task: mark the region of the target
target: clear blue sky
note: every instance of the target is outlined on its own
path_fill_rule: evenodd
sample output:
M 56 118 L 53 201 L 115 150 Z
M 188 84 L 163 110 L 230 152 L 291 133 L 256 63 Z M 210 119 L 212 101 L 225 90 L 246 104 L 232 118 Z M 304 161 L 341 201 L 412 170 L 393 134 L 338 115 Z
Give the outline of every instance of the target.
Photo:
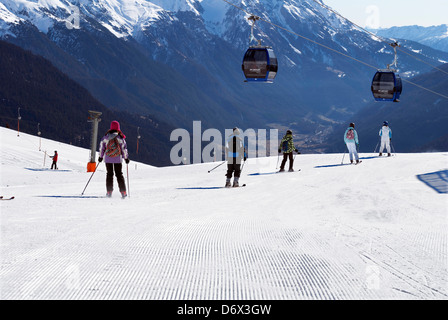
M 363 27 L 378 27 L 385 28 L 393 26 L 418 25 L 423 26 L 428 26 L 444 24 L 448 24 L 448 0 L 323 0 L 323 2 L 337 11 L 342 15 Z

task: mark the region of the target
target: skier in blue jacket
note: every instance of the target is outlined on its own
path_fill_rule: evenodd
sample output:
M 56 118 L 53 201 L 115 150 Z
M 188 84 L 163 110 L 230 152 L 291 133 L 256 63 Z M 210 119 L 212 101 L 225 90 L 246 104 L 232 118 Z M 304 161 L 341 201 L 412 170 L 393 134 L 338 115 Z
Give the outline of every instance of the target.
M 350 162 L 353 163 L 353 156 L 355 159 L 357 164 L 360 162 L 357 150 L 357 145 L 359 145 L 358 135 L 355 129 L 355 125 L 354 123 L 350 123 L 349 127 L 347 129 L 344 134 L 344 142 L 346 143 L 349 153 L 350 158 Z

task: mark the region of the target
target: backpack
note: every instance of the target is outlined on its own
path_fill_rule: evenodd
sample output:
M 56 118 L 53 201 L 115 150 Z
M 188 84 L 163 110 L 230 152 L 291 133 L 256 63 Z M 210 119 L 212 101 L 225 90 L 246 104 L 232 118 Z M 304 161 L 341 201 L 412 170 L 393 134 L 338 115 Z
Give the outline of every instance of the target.
M 354 131 L 353 129 L 349 129 L 347 132 L 346 137 L 346 139 L 351 140 L 355 139 L 354 138 Z
M 289 148 L 288 144 L 288 140 L 287 140 L 283 142 L 282 145 L 282 151 L 286 153 L 287 152 Z
M 121 155 L 121 150 L 120 145 L 116 137 L 113 139 L 109 140 L 106 146 L 106 150 L 105 152 L 108 157 L 117 157 Z

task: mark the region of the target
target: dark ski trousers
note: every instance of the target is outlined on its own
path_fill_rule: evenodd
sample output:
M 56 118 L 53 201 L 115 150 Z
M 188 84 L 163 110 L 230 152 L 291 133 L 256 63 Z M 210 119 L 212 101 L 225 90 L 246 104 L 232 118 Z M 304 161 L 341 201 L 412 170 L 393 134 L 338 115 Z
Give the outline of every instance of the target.
M 114 171 L 119 187 L 119 191 L 122 192 L 126 191 L 126 187 L 125 182 L 122 171 L 122 164 L 120 163 L 106 163 L 107 174 L 106 175 L 106 188 L 108 192 L 113 190 L 113 181 Z
M 283 159 L 280 168 L 282 171 L 285 167 L 286 162 L 288 159 L 289 157 L 289 169 L 293 169 L 293 161 L 294 161 L 293 157 L 293 153 L 292 152 L 288 153 L 284 153 L 283 155 Z
M 227 166 L 227 172 L 226 177 L 230 179 L 234 173 L 234 177 L 240 177 L 241 169 L 241 164 L 231 163 L 233 164 L 228 163 Z
M 51 169 L 59 169 L 57 167 L 57 163 L 54 161 L 53 160 L 51 167 Z

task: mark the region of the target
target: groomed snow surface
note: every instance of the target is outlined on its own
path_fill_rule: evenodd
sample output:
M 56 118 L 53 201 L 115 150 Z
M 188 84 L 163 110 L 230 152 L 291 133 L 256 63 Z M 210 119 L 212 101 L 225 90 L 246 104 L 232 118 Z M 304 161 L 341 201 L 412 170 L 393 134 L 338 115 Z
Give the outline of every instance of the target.
M 92 174 L 85 171 L 90 151 L 42 138 L 39 152 L 39 137 L 1 128 L 1 196 L 16 196 L 12 201 L 1 201 L 1 299 L 144 299 L 177 300 L 387 299 L 448 299 L 447 248 L 447 171 L 448 153 L 404 154 L 380 158 L 372 154 L 360 154 L 364 161 L 359 165 L 340 165 L 343 154 L 297 155 L 295 162 L 296 173 L 262 174 L 276 171 L 277 158 L 249 159 L 245 165 L 240 182 L 248 184 L 245 188 L 223 189 L 225 166 L 208 173 L 217 163 L 158 168 L 131 161 L 129 165 L 130 197 L 122 201 L 116 189 L 112 198 L 105 198 L 105 166 L 101 162 L 82 198 L 80 195 Z M 56 149 L 59 154 L 58 171 L 50 171 L 51 159 L 47 158 L 43 167 L 45 149 L 50 156 Z

